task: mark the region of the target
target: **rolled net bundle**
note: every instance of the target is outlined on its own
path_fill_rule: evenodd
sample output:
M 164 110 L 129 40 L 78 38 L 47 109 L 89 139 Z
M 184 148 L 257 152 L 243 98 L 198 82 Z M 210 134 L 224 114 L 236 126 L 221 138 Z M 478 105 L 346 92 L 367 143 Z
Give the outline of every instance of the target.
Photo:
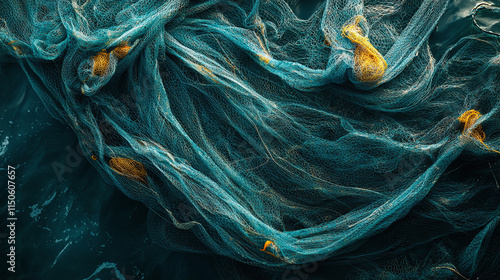
M 436 63 L 427 40 L 447 6 L 447 1 L 325 1 L 308 20 L 296 18 L 287 1 L 144 1 L 74 1 L 8 1 L 0 3 L 0 37 L 3 49 L 19 61 L 41 99 L 54 117 L 68 124 L 75 131 L 85 154 L 106 180 L 114 184 L 128 196 L 149 206 L 149 232 L 157 244 L 170 249 L 223 255 L 239 261 L 268 268 L 285 269 L 318 260 L 330 260 L 341 266 L 372 262 L 378 266 L 351 273 L 365 279 L 409 277 L 430 279 L 462 275 L 471 276 L 479 270 L 490 272 L 498 261 L 487 248 L 499 248 L 493 242 L 500 209 L 497 177 L 499 168 L 500 132 L 498 105 L 500 52 L 498 39 L 479 34 L 461 39 Z M 433 256 L 437 250 L 443 255 L 418 264 L 395 263 L 399 270 L 394 272 L 385 259 L 409 252 L 417 256 Z M 445 238 L 468 232 L 474 236 L 457 249 Z M 417 252 L 414 247 L 439 240 L 438 245 Z

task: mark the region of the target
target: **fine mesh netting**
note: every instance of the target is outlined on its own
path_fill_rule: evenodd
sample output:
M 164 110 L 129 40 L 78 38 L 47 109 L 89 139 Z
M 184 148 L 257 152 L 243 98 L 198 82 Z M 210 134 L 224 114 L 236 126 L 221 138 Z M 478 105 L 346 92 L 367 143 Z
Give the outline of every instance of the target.
M 449 3 L 444 0 L 327 0 L 307 19 L 297 18 L 287 1 L 174 0 L 166 1 L 140 0 L 108 1 L 104 0 L 20 1 L 0 1 L 0 37 L 2 50 L 18 60 L 51 114 L 74 129 L 84 153 L 107 181 L 114 184 L 129 197 L 143 202 L 150 210 L 148 221 L 150 235 L 158 245 L 176 250 L 223 255 L 242 262 L 276 270 L 292 268 L 315 261 L 332 262 L 332 273 L 356 279 L 444 279 L 497 273 L 500 264 L 499 239 L 500 189 L 497 179 L 500 168 L 500 45 L 497 37 L 482 34 L 460 38 L 436 61 L 427 40 Z M 236 272 L 229 279 L 244 278 Z

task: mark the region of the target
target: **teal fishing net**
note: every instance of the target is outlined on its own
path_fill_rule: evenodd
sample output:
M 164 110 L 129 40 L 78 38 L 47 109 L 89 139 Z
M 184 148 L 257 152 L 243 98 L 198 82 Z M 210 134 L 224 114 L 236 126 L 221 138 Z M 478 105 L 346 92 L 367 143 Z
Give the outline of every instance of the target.
M 124 194 L 149 206 L 148 229 L 155 243 L 169 249 L 227 256 L 241 262 L 287 273 L 279 274 L 288 279 L 306 279 L 296 272 L 301 265 L 323 261 L 331 264 L 328 273 L 358 279 L 439 279 L 498 275 L 499 255 L 500 187 L 500 121 L 500 43 L 493 33 L 461 37 L 436 60 L 427 40 L 448 6 L 448 0 L 377 1 L 325 0 L 308 19 L 299 19 L 289 6 L 297 1 L 232 0 L 110 1 L 97 0 L 49 1 L 1 1 L 0 6 L 0 49 L 19 61 L 49 113 L 75 130 L 84 154 L 106 180 L 118 187 Z M 236 270 L 227 277 L 244 278 L 240 270 Z

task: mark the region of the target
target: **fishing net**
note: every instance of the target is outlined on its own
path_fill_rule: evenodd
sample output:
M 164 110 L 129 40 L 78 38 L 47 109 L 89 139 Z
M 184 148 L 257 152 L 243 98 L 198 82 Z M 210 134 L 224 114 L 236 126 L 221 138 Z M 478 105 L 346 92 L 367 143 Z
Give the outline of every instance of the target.
M 436 61 L 427 41 L 448 4 L 445 0 L 349 1 L 325 0 L 308 19 L 298 18 L 289 6 L 298 1 L 175 0 L 167 1 L 139 0 L 108 1 L 104 0 L 40 1 L 13 0 L 0 2 L 0 37 L 2 50 L 18 60 L 50 113 L 75 131 L 85 155 L 105 179 L 133 199 L 149 206 L 148 229 L 155 242 L 169 249 L 215 254 L 274 270 L 292 269 L 316 261 L 332 262 L 338 274 L 347 266 L 346 276 L 358 279 L 441 279 L 497 273 L 499 237 L 500 192 L 498 182 L 500 139 L 500 46 L 498 38 L 486 34 L 463 37 Z

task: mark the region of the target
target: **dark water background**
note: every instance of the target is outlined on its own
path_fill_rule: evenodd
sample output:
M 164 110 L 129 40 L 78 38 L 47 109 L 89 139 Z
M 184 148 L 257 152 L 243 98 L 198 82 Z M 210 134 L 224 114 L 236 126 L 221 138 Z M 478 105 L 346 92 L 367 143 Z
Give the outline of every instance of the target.
M 0 279 L 118 279 L 122 280 L 153 279 L 219 279 L 219 271 L 224 258 L 167 251 L 153 244 L 148 236 L 146 225 L 147 208 L 142 204 L 129 199 L 114 186 L 106 184 L 85 158 L 79 155 L 76 137 L 69 127 L 51 118 L 29 83 L 20 66 L 3 59 L 0 63 L 0 171 L 2 180 L 0 209 L 2 224 L 6 223 L 7 207 L 6 176 L 8 164 L 16 168 L 16 258 L 16 274 L 7 273 L 5 266 L 7 250 L 7 231 L 3 225 L 0 232 L 1 264 Z M 470 11 L 479 1 L 457 0 L 452 2 L 430 39 L 433 52 L 437 60 L 452 45 L 464 36 L 481 32 L 472 26 Z M 302 0 L 293 7 L 299 17 L 306 18 L 321 4 L 319 0 Z M 489 29 L 500 32 L 499 14 L 485 12 L 481 15 L 479 23 Z M 497 0 L 491 3 L 500 6 Z

